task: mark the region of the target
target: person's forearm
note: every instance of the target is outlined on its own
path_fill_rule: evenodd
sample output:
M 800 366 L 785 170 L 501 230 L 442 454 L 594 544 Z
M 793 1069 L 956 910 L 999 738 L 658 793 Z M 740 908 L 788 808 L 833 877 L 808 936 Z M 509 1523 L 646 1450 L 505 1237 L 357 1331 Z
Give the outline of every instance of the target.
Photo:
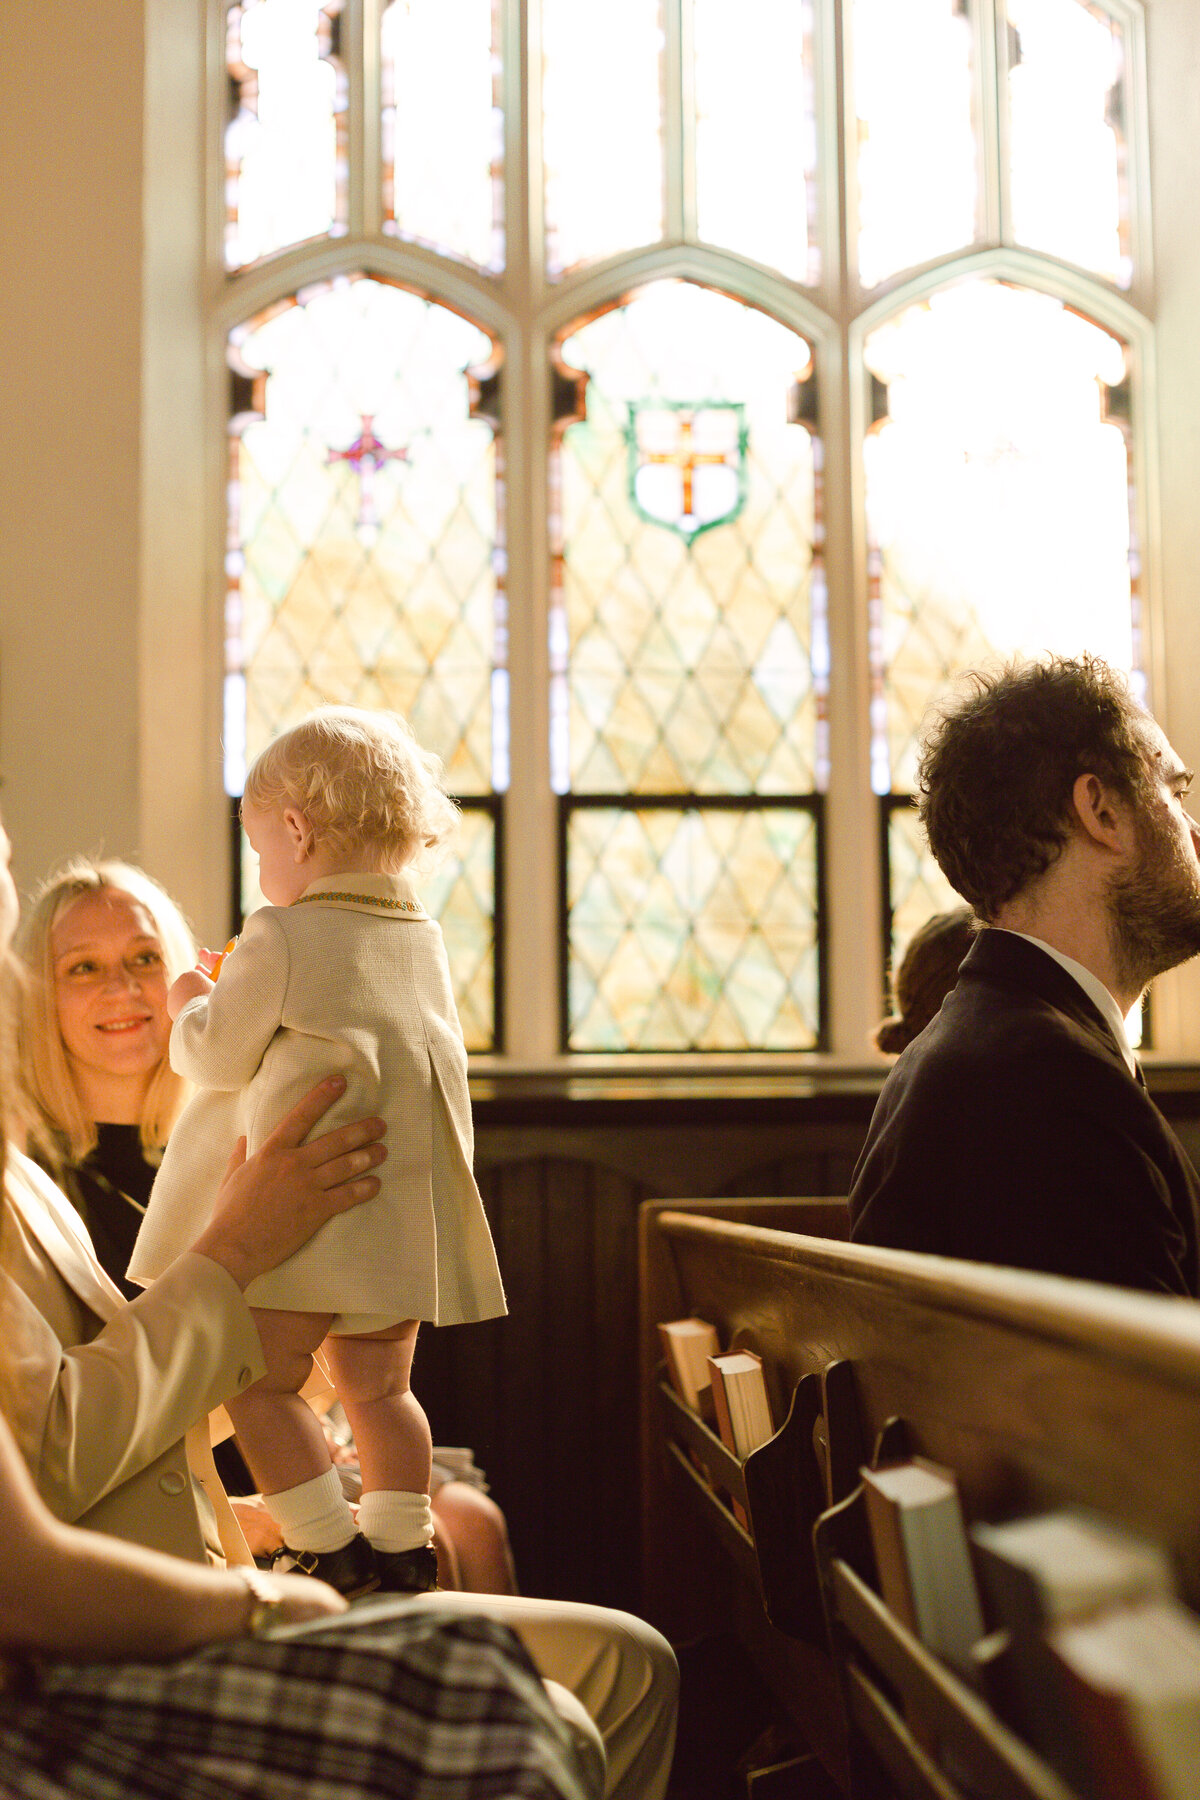
M 189 1427 L 264 1371 L 261 1347 L 250 1313 L 227 1273 L 211 1266 L 211 1261 L 187 1254 L 171 1266 L 142 1296 L 120 1308 L 92 1342 L 63 1351 L 56 1379 L 42 1392 L 31 1381 L 18 1397 L 29 1409 L 19 1422 L 20 1439 L 44 1498 L 58 1517 L 70 1521 L 81 1518 L 106 1495 L 140 1475 L 151 1463 L 178 1444 Z
M 254 1601 L 245 1583 L 235 1573 L 189 1563 L 47 1521 L 44 1528 L 7 1551 L 20 1565 L 18 1578 L 5 1582 L 0 1597 L 0 1644 L 5 1650 L 53 1656 L 63 1660 L 163 1660 L 245 1632 Z

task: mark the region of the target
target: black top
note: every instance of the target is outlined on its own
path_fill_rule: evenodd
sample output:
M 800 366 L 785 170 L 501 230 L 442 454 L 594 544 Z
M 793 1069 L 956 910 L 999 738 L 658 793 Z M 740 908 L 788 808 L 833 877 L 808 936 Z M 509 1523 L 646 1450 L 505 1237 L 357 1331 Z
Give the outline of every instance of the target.
M 158 1167 L 145 1159 L 138 1125 L 98 1124 L 98 1143 L 82 1163 L 64 1165 L 61 1182 L 86 1224 L 99 1262 L 127 1299 L 136 1299 L 144 1290 L 124 1277 Z M 227 1493 L 253 1494 L 256 1485 L 233 1439 L 229 1438 L 214 1447 L 214 1459 Z
M 127 1298 L 135 1298 L 143 1290 L 124 1278 L 157 1168 L 145 1160 L 137 1124 L 98 1124 L 98 1144 L 82 1163 L 67 1165 L 62 1175 L 66 1190 L 86 1224 L 99 1262 Z
M 856 1241 L 1096 1280 L 1149 1291 L 1194 1296 L 1200 1291 L 1200 1184 L 1181 1144 L 1128 1067 L 1107 1022 L 1072 975 L 1035 945 L 1007 931 L 982 931 L 939 1013 L 899 1058 L 881 1093 L 850 1191 L 851 1237 Z

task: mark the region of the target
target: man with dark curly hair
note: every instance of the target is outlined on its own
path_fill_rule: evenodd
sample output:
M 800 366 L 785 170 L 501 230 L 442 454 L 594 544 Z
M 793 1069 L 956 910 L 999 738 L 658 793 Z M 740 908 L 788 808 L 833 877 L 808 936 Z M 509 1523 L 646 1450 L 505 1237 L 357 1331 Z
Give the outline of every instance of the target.
M 855 1240 L 1099 1280 L 1169 1294 L 1200 1294 L 1200 1183 L 1184 1151 L 1147 1094 L 1123 1021 L 1155 976 L 1200 952 L 1200 829 L 1184 809 L 1192 775 L 1120 677 L 1095 658 L 1054 658 L 971 675 L 966 693 L 947 705 L 926 739 L 920 768 L 921 816 L 937 863 L 984 925 L 939 1013 L 900 1057 L 881 1092 L 849 1200 Z

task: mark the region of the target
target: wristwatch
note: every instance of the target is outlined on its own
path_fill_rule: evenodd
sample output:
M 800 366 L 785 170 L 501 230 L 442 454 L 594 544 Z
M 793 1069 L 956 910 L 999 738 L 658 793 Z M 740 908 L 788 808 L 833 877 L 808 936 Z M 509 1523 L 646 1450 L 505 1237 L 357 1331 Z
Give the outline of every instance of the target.
M 284 1596 L 275 1580 L 255 1565 L 236 1564 L 232 1571 L 240 1577 L 251 1594 L 251 1606 L 245 1629 L 246 1635 L 262 1637 L 272 1624 L 284 1600 Z

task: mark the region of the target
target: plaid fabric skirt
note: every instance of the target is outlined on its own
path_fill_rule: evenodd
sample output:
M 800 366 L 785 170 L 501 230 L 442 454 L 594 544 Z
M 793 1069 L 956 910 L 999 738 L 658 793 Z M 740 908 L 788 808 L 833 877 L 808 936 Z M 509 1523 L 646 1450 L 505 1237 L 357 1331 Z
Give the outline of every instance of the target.
M 506 1626 L 482 1616 L 440 1618 L 404 1610 L 404 1603 L 367 1603 L 334 1620 L 296 1627 L 269 1638 L 232 1640 L 173 1663 L 40 1665 L 17 1690 L 0 1695 L 0 1794 L 32 1800 L 297 1800 L 368 1800 L 401 1795 L 407 1800 L 589 1800 L 590 1792 L 569 1739 L 524 1648 Z

